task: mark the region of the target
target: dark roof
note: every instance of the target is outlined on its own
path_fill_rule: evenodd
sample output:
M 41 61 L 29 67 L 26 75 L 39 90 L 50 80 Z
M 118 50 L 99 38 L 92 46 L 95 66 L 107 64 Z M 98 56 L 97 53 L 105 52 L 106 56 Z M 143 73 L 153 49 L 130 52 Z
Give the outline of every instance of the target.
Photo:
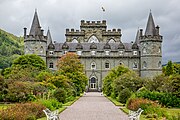
M 68 51 L 76 51 L 77 49 L 77 47 L 79 43 L 76 43 L 66 42 L 64 43 L 55 43 L 55 51 L 63 51 L 62 47 L 63 48 L 67 48 Z M 91 43 L 80 43 L 82 46 L 82 51 L 90 51 L 93 49 L 90 49 L 90 46 L 93 44 Z M 97 48 L 94 50 L 99 51 L 104 51 L 104 46 L 107 44 L 105 43 L 94 43 L 94 44 Z M 114 51 L 118 51 L 119 49 L 119 44 L 121 43 L 107 43 L 109 44 L 111 49 L 109 50 Z M 132 51 L 132 44 L 130 43 L 123 43 L 124 49 L 127 51 Z
M 55 49 L 55 46 L 51 41 L 49 45 L 48 44 L 48 49 Z
M 29 35 L 33 35 L 34 36 L 42 34 L 41 33 L 41 29 L 38 17 L 37 12 L 36 10 L 34 16 L 33 20 L 30 31 Z
M 146 36 L 151 35 L 151 36 L 155 35 L 155 33 L 156 31 L 154 22 L 153 17 L 151 12 L 150 12 L 147 24 L 145 34 Z

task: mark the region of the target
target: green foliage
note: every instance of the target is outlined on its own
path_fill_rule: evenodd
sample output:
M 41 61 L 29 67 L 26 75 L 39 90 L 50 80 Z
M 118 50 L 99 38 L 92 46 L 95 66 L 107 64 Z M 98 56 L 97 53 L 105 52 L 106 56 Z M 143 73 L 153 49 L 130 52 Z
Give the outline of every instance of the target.
M 142 113 L 143 114 L 147 115 L 149 117 L 154 118 L 158 119 L 156 118 L 167 116 L 167 115 L 166 111 L 162 108 L 161 107 L 161 106 L 157 104 L 157 103 L 150 100 L 139 98 L 133 98 L 135 99 L 130 99 L 127 105 L 127 108 L 131 110 L 136 111 L 140 108 L 144 110 Z
M 37 103 L 26 103 L 24 104 L 16 104 L 12 106 L 7 108 L 8 109 L 4 109 L 0 111 L 0 119 L 3 120 L 37 120 L 35 119 L 40 118 L 44 116 L 44 114 L 42 110 L 46 108 L 41 104 Z
M 56 74 L 61 75 L 62 75 L 66 76 L 69 81 L 71 82 L 71 87 L 72 85 L 73 89 L 72 91 L 76 91 L 75 92 L 76 95 L 80 95 L 80 93 L 82 93 L 85 89 L 85 85 L 86 87 L 87 81 L 88 79 L 84 73 L 83 68 L 84 70 L 84 68 L 80 61 L 78 57 L 79 56 L 73 53 L 67 53 L 67 54 L 60 58 L 60 60 L 58 62 L 58 73 Z
M 14 56 L 21 55 L 25 52 L 23 52 L 24 50 L 23 51 L 24 47 L 24 43 L 23 43 L 24 41 L 22 37 L 17 37 L 0 29 L 0 69 L 4 69 L 11 66 L 13 60 L 15 59 Z
M 128 99 L 131 95 L 132 94 L 130 90 L 127 88 L 123 89 L 119 94 L 118 97 L 118 101 L 125 104 Z
M 65 103 L 66 102 L 67 94 L 65 90 L 61 88 L 57 88 L 59 89 L 56 89 L 54 93 L 54 97 L 60 102 Z
M 167 76 L 169 76 L 175 74 L 180 74 L 180 64 L 174 63 L 171 62 L 173 61 L 169 61 L 167 65 L 163 67 L 163 73 Z
M 172 94 L 173 94 L 180 98 L 180 74 L 175 75 L 171 76 L 170 77 L 171 84 L 170 84 L 172 88 Z
M 157 101 L 161 104 L 168 107 L 176 107 L 180 108 L 180 98 L 179 98 L 174 95 L 170 93 L 165 93 L 154 91 L 153 92 L 146 90 L 142 90 L 144 91 L 138 91 L 136 94 L 137 97 L 142 98 L 148 99 L 150 100 Z
M 103 80 L 103 92 L 108 96 L 110 96 L 112 93 L 114 88 L 113 87 L 113 83 L 115 79 L 116 79 L 123 74 L 128 72 L 129 70 L 129 69 L 121 65 L 111 70 Z M 116 97 L 118 95 L 117 93 Z
M 40 99 L 36 102 L 43 104 L 44 106 L 52 111 L 58 109 L 62 107 L 62 103 L 59 102 L 55 99 L 50 99 L 46 100 L 44 99 Z
M 13 67 L 18 66 L 23 69 L 26 68 L 31 67 L 29 68 L 33 68 L 33 67 L 38 69 L 39 70 L 45 70 L 46 69 L 46 65 L 43 59 L 37 55 L 33 54 L 29 55 L 23 55 L 13 61 Z

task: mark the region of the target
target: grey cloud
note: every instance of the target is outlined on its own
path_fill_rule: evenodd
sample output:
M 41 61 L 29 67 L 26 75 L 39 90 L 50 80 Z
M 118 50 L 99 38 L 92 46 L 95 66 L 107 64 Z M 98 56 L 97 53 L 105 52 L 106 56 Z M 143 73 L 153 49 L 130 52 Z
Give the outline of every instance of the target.
M 42 27 L 46 33 L 49 26 L 50 28 L 53 39 L 59 42 L 65 42 L 65 36 L 64 36 L 66 28 L 72 28 L 79 29 L 80 20 L 98 20 L 107 19 L 108 29 L 117 28 L 121 28 L 123 33 L 122 40 L 124 42 L 134 41 L 138 27 L 145 29 L 148 16 L 150 9 L 151 9 L 155 20 L 155 24 L 160 26 L 160 33 L 164 36 L 163 45 L 163 63 L 169 60 L 180 61 L 180 48 L 179 50 L 180 42 L 180 23 L 179 25 L 180 17 L 179 13 L 180 9 L 179 5 L 180 1 L 178 0 L 0 0 L 0 28 L 1 28 L 18 36 L 23 34 L 23 27 L 27 27 L 29 31 L 34 13 L 35 8 L 37 8 L 40 21 Z M 103 6 L 106 10 L 104 14 L 101 8 Z

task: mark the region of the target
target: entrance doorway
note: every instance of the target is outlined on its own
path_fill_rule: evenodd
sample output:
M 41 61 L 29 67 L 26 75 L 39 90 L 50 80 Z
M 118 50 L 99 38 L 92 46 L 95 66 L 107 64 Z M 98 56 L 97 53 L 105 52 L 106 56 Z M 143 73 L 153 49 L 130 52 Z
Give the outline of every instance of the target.
M 98 87 L 97 84 L 97 78 L 93 76 L 93 78 L 92 76 L 89 80 L 89 88 L 90 92 L 92 89 L 93 91 L 98 89 L 96 88 Z

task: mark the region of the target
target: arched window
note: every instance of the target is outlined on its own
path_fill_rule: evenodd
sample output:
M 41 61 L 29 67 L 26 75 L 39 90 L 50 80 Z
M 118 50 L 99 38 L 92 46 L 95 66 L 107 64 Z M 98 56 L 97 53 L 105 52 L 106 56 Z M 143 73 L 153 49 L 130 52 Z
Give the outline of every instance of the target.
M 77 55 L 82 55 L 82 51 L 77 51 Z
M 90 37 L 88 41 L 88 43 L 99 43 L 99 41 L 96 36 L 95 37 L 94 35 Z
M 144 53 L 142 54 L 147 54 L 147 52 L 146 48 L 143 48 L 142 52 Z
M 159 47 L 158 53 L 161 53 L 161 47 Z
M 115 40 L 111 38 L 108 43 L 115 43 Z
M 93 62 L 91 64 L 91 69 L 96 69 L 96 64 L 97 63 Z
M 78 42 L 76 38 L 75 37 L 72 41 L 72 43 L 78 43 Z
M 145 60 L 143 63 L 143 68 L 147 68 L 147 64 Z
M 40 48 L 40 53 L 44 53 L 44 50 L 42 45 Z
M 49 68 L 54 68 L 53 62 L 50 62 L 49 64 Z
M 134 62 L 133 65 L 133 69 L 137 69 L 138 67 L 138 66 L 137 62 Z
M 109 62 L 105 62 L 105 69 L 110 69 L 110 63 Z
M 159 61 L 158 66 L 160 69 L 162 65 L 161 66 L 161 61 Z
M 106 56 L 110 55 L 110 51 L 106 50 L 105 53 Z
M 120 60 L 119 65 L 123 65 L 125 64 L 121 61 Z

